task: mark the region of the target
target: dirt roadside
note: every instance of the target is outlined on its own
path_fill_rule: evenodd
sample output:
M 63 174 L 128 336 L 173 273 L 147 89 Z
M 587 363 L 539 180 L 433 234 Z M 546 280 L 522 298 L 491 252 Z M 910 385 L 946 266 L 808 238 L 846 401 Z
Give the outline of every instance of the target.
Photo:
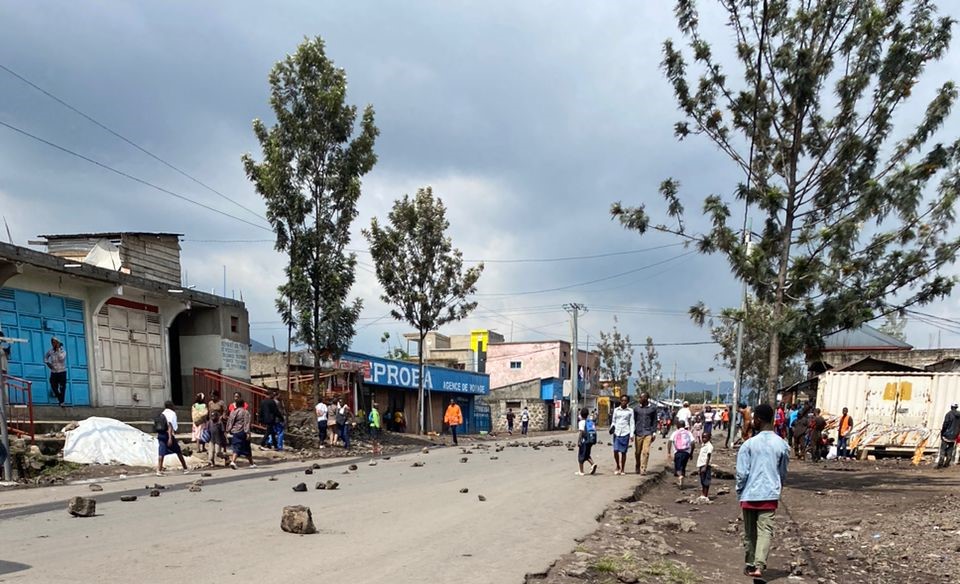
M 953 568 L 960 559 L 959 469 L 936 470 L 928 464 L 915 467 L 907 460 L 894 460 L 814 463 L 792 461 L 782 503 L 777 513 L 774 543 L 766 576 L 768 582 L 868 584 L 947 582 L 953 579 Z M 640 484 L 635 500 L 615 502 L 598 519 L 598 529 L 557 561 L 547 573 L 527 575 L 526 583 L 657 583 L 680 584 L 752 581 L 743 575 L 742 532 L 732 478 L 714 478 L 710 503 L 697 503 L 699 486 L 692 484 L 679 491 L 669 472 L 652 477 L 624 476 Z M 714 460 L 723 477 L 734 468 L 734 452 L 718 449 Z

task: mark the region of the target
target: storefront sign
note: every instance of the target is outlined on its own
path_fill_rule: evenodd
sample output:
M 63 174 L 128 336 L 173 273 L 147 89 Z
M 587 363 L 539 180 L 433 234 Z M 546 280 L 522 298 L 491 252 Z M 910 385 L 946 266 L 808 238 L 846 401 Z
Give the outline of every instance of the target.
M 379 358 L 356 353 L 347 353 L 342 356 L 343 360 L 358 362 L 363 364 L 364 380 L 365 384 L 415 389 L 419 388 L 419 368 L 418 364 Z M 428 366 L 424 367 L 424 388 L 432 391 L 484 395 L 489 392 L 489 377 L 483 374 L 439 367 Z

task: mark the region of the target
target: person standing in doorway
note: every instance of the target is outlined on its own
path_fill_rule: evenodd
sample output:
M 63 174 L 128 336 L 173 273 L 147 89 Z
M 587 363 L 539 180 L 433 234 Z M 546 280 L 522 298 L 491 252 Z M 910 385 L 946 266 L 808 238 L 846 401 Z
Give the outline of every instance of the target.
M 520 415 L 522 435 L 526 436 L 528 433 L 530 417 L 530 414 L 527 407 L 525 405 Z
M 621 475 L 625 474 L 626 457 L 630 441 L 635 433 L 635 423 L 634 412 L 629 406 L 629 397 L 626 395 L 622 395 L 618 407 L 613 410 L 612 421 L 610 432 L 613 436 L 613 452 L 616 468 L 614 475 Z
M 783 483 L 786 479 L 789 456 L 789 447 L 773 430 L 774 411 L 768 404 L 760 404 L 755 410 L 753 420 L 756 435 L 745 441 L 737 454 L 736 467 L 736 490 L 743 518 L 745 557 L 745 575 L 757 579 L 763 578 L 772 539 L 774 516 L 778 506 Z
M 166 423 L 157 425 L 158 439 L 158 465 L 157 476 L 164 476 L 164 460 L 167 455 L 171 454 L 175 454 L 178 458 L 182 466 L 184 474 L 188 474 L 189 470 L 175 435 L 178 429 L 178 421 L 173 402 L 169 400 L 165 402 L 165 408 L 158 419 L 162 419 Z M 164 426 L 162 430 L 160 426 Z
M 508 408 L 508 412 L 506 414 L 507 430 L 509 435 L 512 435 L 514 427 L 515 417 L 516 417 L 512 410 L 512 408 Z
M 237 468 L 236 463 L 238 457 L 244 457 L 248 460 L 250 468 L 255 468 L 256 466 L 253 460 L 250 436 L 250 429 L 252 420 L 252 416 L 248 409 L 243 406 L 242 399 L 236 394 L 233 411 L 230 414 L 226 426 L 226 432 L 230 434 L 231 440 L 232 455 L 229 467 L 235 470 Z
M 657 408 L 649 403 L 649 395 L 646 391 L 639 395 L 639 404 L 633 409 L 635 424 L 635 472 L 642 475 L 646 474 L 651 450 L 657 427 Z
M 957 437 L 960 435 L 960 412 L 958 412 L 958 404 L 953 403 L 949 412 L 945 416 L 941 431 L 941 443 L 937 468 L 945 468 L 949 466 L 953 460 Z
M 849 438 L 853 425 L 853 419 L 848 413 L 848 408 L 844 406 L 838 426 L 837 457 L 839 459 L 849 460 L 851 458 L 849 448 Z
M 317 421 L 318 437 L 320 449 L 321 447 L 322 449 L 327 438 L 327 412 L 328 408 L 322 395 L 315 406 L 315 410 Z
M 458 445 L 458 440 L 457 436 L 458 426 L 463 423 L 463 418 L 460 406 L 459 406 L 452 397 L 446 410 L 443 421 L 450 429 L 454 445 Z
M 591 453 L 592 447 L 597 441 L 596 422 L 591 418 L 588 408 L 584 407 L 579 414 L 578 428 L 579 432 L 578 437 L 578 459 L 579 471 L 575 474 L 578 476 L 584 476 L 584 463 L 589 462 L 592 467 L 590 473 L 592 475 L 596 473 L 598 467 L 592 459 Z
M 49 380 L 51 393 L 57 400 L 60 407 L 64 407 L 65 403 L 65 395 L 67 379 L 66 368 L 66 362 L 67 354 L 61 342 L 56 336 L 51 339 L 51 349 L 45 354 L 44 361 L 50 372 L 50 376 Z

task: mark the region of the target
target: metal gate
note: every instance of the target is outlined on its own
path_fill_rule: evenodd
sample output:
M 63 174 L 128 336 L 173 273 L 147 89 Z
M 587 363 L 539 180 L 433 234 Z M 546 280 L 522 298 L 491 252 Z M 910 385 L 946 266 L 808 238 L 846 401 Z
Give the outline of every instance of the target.
M 97 316 L 98 338 L 102 354 L 102 365 L 100 370 L 101 406 L 138 406 L 161 407 L 165 400 L 165 388 L 160 317 L 157 308 L 149 305 L 141 305 L 134 308 L 121 301 L 113 299 L 103 306 Z
M 29 381 L 32 386 L 32 403 L 41 405 L 57 403 L 50 391 L 48 370 L 44 363 L 44 357 L 50 346 L 50 338 L 57 337 L 62 341 L 67 355 L 67 380 L 65 404 L 85 406 L 90 404 L 88 367 L 83 302 L 76 299 L 9 288 L 0 288 L 0 324 L 6 336 L 27 339 L 27 343 L 12 343 L 8 374 Z
M 491 407 L 489 404 L 479 402 L 475 402 L 473 409 L 471 433 L 490 432 L 492 428 Z

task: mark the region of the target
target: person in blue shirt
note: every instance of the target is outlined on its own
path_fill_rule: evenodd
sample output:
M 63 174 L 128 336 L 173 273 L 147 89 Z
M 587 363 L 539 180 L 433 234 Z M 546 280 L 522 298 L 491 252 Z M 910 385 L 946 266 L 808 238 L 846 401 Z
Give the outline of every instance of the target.
M 774 412 L 772 407 L 767 404 L 760 404 L 754 411 L 752 420 L 754 435 L 743 443 L 738 453 L 736 463 L 736 490 L 741 508 L 743 519 L 745 558 L 745 575 L 757 579 L 762 579 L 763 570 L 767 567 L 767 560 L 772 540 L 774 520 L 787 470 L 790 451 L 786 442 L 775 433 L 773 428 Z

